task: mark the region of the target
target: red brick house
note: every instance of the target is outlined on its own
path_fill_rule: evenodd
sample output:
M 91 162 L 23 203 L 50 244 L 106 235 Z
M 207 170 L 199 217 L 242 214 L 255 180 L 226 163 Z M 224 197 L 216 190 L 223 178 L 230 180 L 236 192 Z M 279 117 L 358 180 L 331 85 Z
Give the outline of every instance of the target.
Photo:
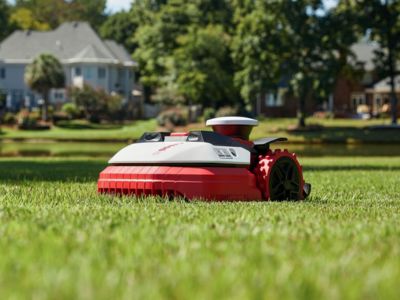
M 378 49 L 378 44 L 367 42 L 360 42 L 352 47 L 357 63 L 362 65 L 364 70 L 363 77 L 357 82 L 343 78 L 337 78 L 335 87 L 330 97 L 321 104 L 306 102 L 306 110 L 311 114 L 318 110 L 323 110 L 332 112 L 340 116 L 353 116 L 357 114 L 357 109 L 361 106 L 368 106 L 370 113 L 375 114 L 380 112 L 384 104 L 388 102 L 390 89 L 389 90 L 388 79 L 378 78 L 375 71 L 374 58 L 374 51 Z M 281 84 L 281 86 L 275 91 L 261 95 L 257 100 L 257 113 L 271 117 L 292 117 L 296 116 L 298 101 L 287 93 L 287 84 Z M 397 95 L 400 100 L 400 77 L 396 79 L 397 89 Z

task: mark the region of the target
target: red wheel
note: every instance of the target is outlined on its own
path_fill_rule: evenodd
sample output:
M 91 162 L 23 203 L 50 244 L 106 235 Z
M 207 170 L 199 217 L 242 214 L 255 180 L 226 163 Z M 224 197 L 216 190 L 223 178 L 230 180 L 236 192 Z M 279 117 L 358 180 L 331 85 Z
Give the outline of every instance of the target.
M 302 168 L 297 159 L 295 153 L 290 153 L 286 150 L 282 151 L 278 149 L 276 150 L 267 152 L 267 155 L 259 155 L 259 161 L 254 170 L 257 177 L 258 185 L 263 194 L 264 199 L 271 200 L 300 200 L 304 199 L 303 191 L 304 185 L 304 181 L 302 172 Z

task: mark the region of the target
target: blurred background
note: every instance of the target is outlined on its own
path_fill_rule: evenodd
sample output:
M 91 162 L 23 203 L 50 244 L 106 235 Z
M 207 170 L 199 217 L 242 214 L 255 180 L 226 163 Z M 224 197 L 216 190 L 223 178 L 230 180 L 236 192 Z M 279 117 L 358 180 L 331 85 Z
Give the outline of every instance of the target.
M 399 299 L 400 257 L 400 129 L 398 122 L 400 87 L 400 1 L 378 0 L 118 0 L 0 0 L 0 299 Z M 205 121 L 210 118 L 230 115 L 253 117 L 260 121 L 249 138 L 288 137 L 288 143 L 273 146 L 295 152 L 303 168 L 305 180 L 313 185 L 310 197 L 300 202 L 186 202 L 156 197 L 116 197 L 97 194 L 97 181 L 109 158 L 122 147 L 135 141 L 146 131 L 173 131 L 206 130 Z
M 131 1 L 81 0 L 0 0 L 0 156 L 73 156 L 86 155 L 109 156 L 125 144 L 136 140 L 143 132 L 159 130 L 180 131 L 204 128 L 204 120 L 218 116 L 239 115 L 258 118 L 261 124 L 253 133 L 252 138 L 267 136 L 287 136 L 292 143 L 293 149 L 305 155 L 398 155 L 400 151 L 400 130 L 397 124 L 400 90 L 399 62 L 400 58 L 400 2 L 385 0 L 328 0 L 271 1 L 251 0 L 141 0 Z

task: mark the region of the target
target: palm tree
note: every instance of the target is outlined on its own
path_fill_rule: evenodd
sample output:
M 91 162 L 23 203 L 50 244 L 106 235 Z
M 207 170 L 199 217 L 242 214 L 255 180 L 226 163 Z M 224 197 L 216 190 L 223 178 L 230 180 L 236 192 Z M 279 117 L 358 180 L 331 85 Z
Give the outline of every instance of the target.
M 42 120 L 47 121 L 48 117 L 49 91 L 54 88 L 60 88 L 64 87 L 65 80 L 65 76 L 63 68 L 61 63 L 57 58 L 50 54 L 41 54 L 30 64 L 26 68 L 24 78 L 26 83 L 32 90 L 37 92 L 41 94 L 43 98 L 44 102 L 42 110 Z

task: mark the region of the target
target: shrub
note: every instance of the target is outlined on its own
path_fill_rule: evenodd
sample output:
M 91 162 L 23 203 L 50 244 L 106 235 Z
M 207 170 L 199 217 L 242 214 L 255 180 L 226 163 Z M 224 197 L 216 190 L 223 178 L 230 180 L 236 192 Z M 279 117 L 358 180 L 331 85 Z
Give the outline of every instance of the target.
M 15 125 L 17 123 L 17 119 L 16 115 L 10 112 L 6 112 L 2 118 L 2 123 L 8 125 Z
M 234 116 L 238 115 L 239 111 L 240 110 L 236 107 L 226 106 L 225 107 L 221 107 L 216 113 L 216 117 Z
M 203 119 L 206 120 L 214 118 L 216 115 L 216 110 L 214 108 L 208 107 L 210 108 L 205 108 L 203 112 Z
M 216 117 L 235 116 L 240 116 L 245 117 L 254 118 L 255 116 L 244 108 L 245 107 L 239 106 L 225 106 L 218 109 L 218 111 L 216 113 Z
M 62 121 L 66 121 L 71 119 L 70 115 L 62 111 L 54 113 L 53 113 L 52 117 L 53 121 L 53 123 L 57 124 Z
M 90 86 L 85 84 L 83 88 L 73 87 L 69 88 L 68 92 L 71 99 L 78 109 L 82 111 L 86 119 L 94 123 L 98 123 L 104 119 L 110 120 L 120 116 L 122 99 L 118 94 L 110 95 L 105 91 L 101 89 L 95 89 Z
M 21 129 L 36 129 L 41 126 L 38 126 L 38 122 L 40 119 L 40 114 L 37 112 L 30 112 L 26 110 L 22 110 L 18 115 L 18 128 Z
M 164 126 L 171 129 L 176 126 L 183 126 L 187 124 L 188 122 L 188 118 L 187 111 L 186 109 L 178 108 L 171 108 L 162 112 L 158 115 L 157 120 L 159 126 Z
M 65 113 L 72 119 L 78 118 L 80 114 L 80 110 L 78 108 L 75 103 L 66 103 L 62 106 L 61 111 Z

